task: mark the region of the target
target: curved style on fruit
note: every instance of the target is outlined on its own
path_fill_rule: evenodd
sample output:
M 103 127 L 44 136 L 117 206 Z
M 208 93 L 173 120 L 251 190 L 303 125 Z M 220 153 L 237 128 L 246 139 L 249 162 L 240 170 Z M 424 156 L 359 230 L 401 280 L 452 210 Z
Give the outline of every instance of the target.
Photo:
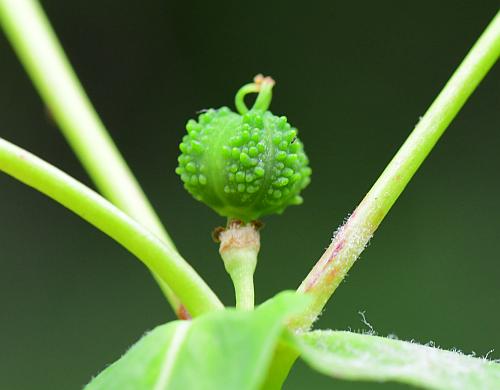
M 267 110 L 271 99 L 274 82 L 271 78 L 258 75 L 253 83 L 243 86 L 236 95 L 235 102 L 239 113 L 232 112 L 229 108 L 210 109 L 200 115 L 197 121 L 190 119 L 186 126 L 187 132 L 180 146 L 181 154 L 178 159 L 179 163 L 176 173 L 180 175 L 186 189 L 195 198 L 201 201 L 223 216 L 248 222 L 273 213 L 282 213 L 288 205 L 303 203 L 299 192 L 309 184 L 311 171 L 302 143 L 297 137 L 297 130 L 289 124 L 285 116 L 277 117 Z M 243 99 L 247 93 L 260 92 L 252 109 L 248 110 Z

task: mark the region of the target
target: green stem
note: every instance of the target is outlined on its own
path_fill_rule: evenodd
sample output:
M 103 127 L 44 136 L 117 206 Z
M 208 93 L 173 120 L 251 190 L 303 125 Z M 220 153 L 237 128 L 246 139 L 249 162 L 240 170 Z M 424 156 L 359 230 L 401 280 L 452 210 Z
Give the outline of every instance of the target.
M 33 0 L 0 0 L 0 22 L 25 68 L 64 135 L 101 193 L 129 215 L 144 225 L 174 249 L 173 243 L 111 138 L 85 93 L 39 3 Z M 169 287 L 155 276 L 167 298 L 177 313 L 182 313 L 182 306 Z
M 249 110 L 244 101 L 245 96 L 250 93 L 259 93 L 252 108 L 254 110 L 266 111 L 269 107 L 272 99 L 272 89 L 275 83 L 271 77 L 265 77 L 260 74 L 254 77 L 254 83 L 250 83 L 245 85 L 239 89 L 235 97 L 235 105 L 239 113 L 243 115 L 249 111 Z
M 248 224 L 244 224 L 237 220 L 230 219 L 227 228 L 220 233 L 218 237 L 220 241 L 219 252 L 222 258 L 226 270 L 230 276 L 234 286 L 236 298 L 236 307 L 243 310 L 252 310 L 254 307 L 254 289 L 253 276 L 256 268 L 258 255 L 260 248 L 260 235 L 257 227 L 252 223 Z
M 331 244 L 298 289 L 299 292 L 307 294 L 313 299 L 307 311 L 290 322 L 289 327 L 295 331 L 308 329 L 323 309 L 328 300 L 366 246 L 376 229 L 445 130 L 466 101 L 500 56 L 500 13 L 497 14 L 468 54 L 405 142 L 379 178 L 348 220 L 338 231 Z M 264 389 L 280 389 L 298 355 L 293 349 L 282 348 L 277 350 Z
M 272 99 L 272 89 L 275 83 L 273 79 L 269 77 L 262 77 L 261 79 L 257 79 L 260 87 L 259 93 L 254 104 L 252 108 L 254 110 L 266 111 L 269 107 Z
M 338 231 L 329 247 L 297 290 L 313 297 L 313 302 L 305 314 L 292 323 L 292 328 L 309 328 L 320 313 L 328 300 L 366 246 L 371 237 L 390 209 L 450 123 L 483 78 L 494 64 L 500 55 L 500 11 L 494 18 L 448 82 L 374 185 L 347 221 Z
M 234 286 L 236 299 L 236 308 L 244 310 L 252 310 L 254 307 L 254 291 L 253 274 L 254 274 L 257 261 L 257 255 L 255 251 L 249 250 L 238 250 L 223 255 L 225 267 L 231 278 Z
M 191 266 L 171 246 L 166 244 L 134 220 L 89 188 L 53 166 L 30 153 L 0 138 L 0 169 L 8 174 L 43 193 L 60 203 L 111 237 L 139 258 L 151 271 L 155 273 L 166 283 L 171 286 L 193 316 L 197 316 L 210 311 L 223 309 L 223 306 L 216 296 Z
M 248 112 L 249 110 L 244 101 L 245 96 L 249 94 L 250 93 L 256 93 L 259 91 L 259 87 L 254 83 L 250 83 L 243 86 L 237 91 L 235 98 L 235 105 L 238 112 L 243 115 L 244 114 Z

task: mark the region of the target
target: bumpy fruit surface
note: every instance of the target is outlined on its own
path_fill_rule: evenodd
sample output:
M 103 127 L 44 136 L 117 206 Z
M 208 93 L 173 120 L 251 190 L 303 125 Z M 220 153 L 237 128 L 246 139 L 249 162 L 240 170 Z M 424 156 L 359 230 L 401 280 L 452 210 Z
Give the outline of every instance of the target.
M 301 142 L 297 137 L 297 130 L 288 123 L 286 117 L 273 115 L 270 111 L 254 108 L 241 115 L 231 111 L 226 106 L 219 109 L 211 109 L 199 115 L 198 121 L 191 120 L 186 124 L 187 132 L 180 146 L 181 154 L 178 159 L 179 165 L 176 171 L 180 176 L 186 189 L 197 199 L 203 202 L 221 215 L 246 221 L 254 220 L 268 214 L 281 213 L 289 205 L 302 203 L 299 193 L 310 181 L 311 170 Z

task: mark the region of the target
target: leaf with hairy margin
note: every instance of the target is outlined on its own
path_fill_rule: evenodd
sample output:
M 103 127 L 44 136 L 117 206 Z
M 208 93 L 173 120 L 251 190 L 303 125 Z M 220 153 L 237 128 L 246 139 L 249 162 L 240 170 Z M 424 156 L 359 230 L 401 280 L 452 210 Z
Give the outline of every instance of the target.
M 337 378 L 351 380 L 362 380 L 382 382 L 389 381 L 395 381 L 429 389 L 450 390 L 469 390 L 476 389 L 487 390 L 500 389 L 500 364 L 481 358 L 476 358 L 458 353 L 413 343 L 370 335 L 341 331 L 314 331 L 296 335 L 287 334 L 287 340 L 293 344 L 301 354 L 302 359 L 313 368 L 322 373 Z
M 84 390 L 160 390 L 169 389 L 210 390 L 258 389 L 262 382 L 270 364 L 273 352 L 284 328 L 285 318 L 304 307 L 304 298 L 290 292 L 285 292 L 268 301 L 251 312 L 238 311 L 230 309 L 205 315 L 191 321 L 176 321 L 158 327 L 146 335 L 128 350 L 123 357 L 107 368 L 88 384 Z

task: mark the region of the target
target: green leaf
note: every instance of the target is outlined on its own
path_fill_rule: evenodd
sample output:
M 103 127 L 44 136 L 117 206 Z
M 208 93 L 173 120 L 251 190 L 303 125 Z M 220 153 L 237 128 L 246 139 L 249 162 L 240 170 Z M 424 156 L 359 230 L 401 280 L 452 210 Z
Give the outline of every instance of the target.
M 147 334 L 138 342 L 121 358 L 102 372 L 84 390 L 112 390 L 215 389 L 257 389 L 263 381 L 277 343 L 284 328 L 285 320 L 293 313 L 305 307 L 303 298 L 287 291 L 268 301 L 255 310 L 246 312 L 230 309 L 205 315 L 191 321 L 177 321 L 160 326 Z
M 347 380 L 396 381 L 431 389 L 455 390 L 486 389 L 500 389 L 500 364 L 480 358 L 476 358 L 458 353 L 413 343 L 375 336 L 342 331 L 315 331 L 287 337 L 301 353 L 302 358 L 313 368 L 327 375 Z

